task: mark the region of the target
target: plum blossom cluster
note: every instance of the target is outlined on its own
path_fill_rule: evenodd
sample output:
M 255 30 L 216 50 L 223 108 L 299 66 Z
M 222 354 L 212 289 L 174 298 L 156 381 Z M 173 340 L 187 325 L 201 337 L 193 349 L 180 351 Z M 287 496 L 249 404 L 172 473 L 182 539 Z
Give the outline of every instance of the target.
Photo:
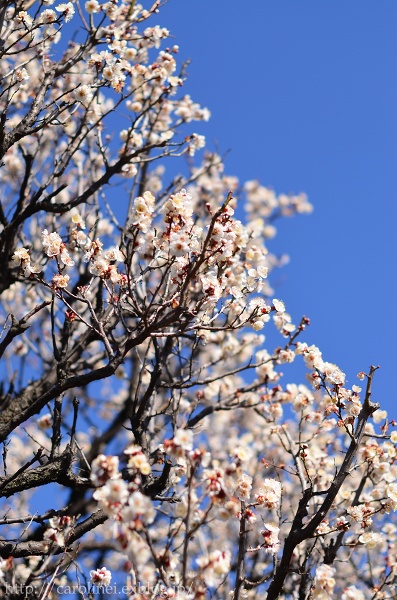
M 208 585 L 214 586 L 220 582 L 230 570 L 230 554 L 227 552 L 223 552 L 218 550 L 211 553 L 207 556 L 201 558 L 196 561 L 201 570 Z
M 264 481 L 260 489 L 258 494 L 255 495 L 255 499 L 258 504 L 267 508 L 272 509 L 276 509 L 281 501 L 281 483 L 276 480 L 267 478 Z
M 48 544 L 63 547 L 66 545 L 67 540 L 68 536 L 72 531 L 75 520 L 67 515 L 59 517 L 55 517 L 49 520 L 49 526 L 44 533 L 44 538 Z
M 11 267 L 18 267 L 22 272 L 25 277 L 29 277 L 30 275 L 40 273 L 43 268 L 39 265 L 31 265 L 31 257 L 29 253 L 29 250 L 23 247 L 19 247 L 21 248 L 16 249 L 11 258 Z
M 95 570 L 91 570 L 90 573 L 91 582 L 94 586 L 101 587 L 106 587 L 110 585 L 111 579 L 111 573 L 106 567 L 102 567 Z
M 329 565 L 323 564 L 317 568 L 311 592 L 313 598 L 320 600 L 327 600 L 330 598 L 332 598 L 335 585 L 335 578 L 334 580 L 335 569 Z
M 265 529 L 261 532 L 263 539 L 261 546 L 266 552 L 276 556 L 280 548 L 280 543 L 279 536 L 280 528 L 274 523 L 265 523 Z

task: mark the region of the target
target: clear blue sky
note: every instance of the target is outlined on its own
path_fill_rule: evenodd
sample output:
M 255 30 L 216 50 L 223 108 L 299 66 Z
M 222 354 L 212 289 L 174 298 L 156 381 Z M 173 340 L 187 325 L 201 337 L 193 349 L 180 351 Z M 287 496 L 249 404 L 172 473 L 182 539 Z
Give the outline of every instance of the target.
M 397 106 L 397 3 L 393 0 L 271 0 L 250 0 L 246 2 L 219 0 L 171 0 L 161 11 L 158 22 L 171 30 L 180 46 L 180 59 L 191 59 L 186 92 L 211 110 L 213 116 L 204 130 L 211 148 L 216 142 L 222 151 L 232 149 L 226 160 L 227 171 L 243 180 L 256 178 L 280 192 L 306 192 L 316 209 L 311 216 L 280 222 L 278 236 L 270 249 L 290 254 L 292 262 L 278 276 L 277 296 L 285 300 L 296 322 L 303 313 L 310 317 L 312 324 L 305 338 L 321 347 L 325 359 L 336 363 L 348 374 L 349 384 L 358 383 L 355 374 L 373 364 L 381 364 L 374 387 L 374 396 L 397 419 L 394 385 L 397 328 L 395 312 L 397 289 L 396 276 Z

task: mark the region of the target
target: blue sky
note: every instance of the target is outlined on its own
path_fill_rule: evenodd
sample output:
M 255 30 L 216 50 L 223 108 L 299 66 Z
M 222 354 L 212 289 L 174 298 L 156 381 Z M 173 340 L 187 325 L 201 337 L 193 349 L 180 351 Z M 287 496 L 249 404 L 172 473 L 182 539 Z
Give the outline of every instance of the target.
M 305 313 L 312 321 L 305 339 L 320 346 L 325 360 L 335 362 L 347 373 L 350 384 L 359 383 L 354 375 L 374 364 L 381 364 L 374 386 L 374 397 L 397 419 L 393 378 L 397 354 L 394 347 L 397 331 L 395 312 L 396 274 L 397 117 L 396 33 L 397 5 L 395 1 L 343 0 L 251 0 L 245 3 L 231 0 L 171 0 L 161 11 L 158 22 L 171 30 L 180 49 L 180 59 L 191 59 L 185 91 L 212 111 L 212 119 L 203 129 L 210 147 L 218 146 L 221 151 L 231 150 L 226 159 L 226 171 L 244 180 L 257 178 L 278 192 L 306 192 L 315 208 L 313 215 L 280 222 L 278 235 L 270 250 L 289 253 L 292 262 L 278 274 L 276 295 L 284 299 L 296 322 Z

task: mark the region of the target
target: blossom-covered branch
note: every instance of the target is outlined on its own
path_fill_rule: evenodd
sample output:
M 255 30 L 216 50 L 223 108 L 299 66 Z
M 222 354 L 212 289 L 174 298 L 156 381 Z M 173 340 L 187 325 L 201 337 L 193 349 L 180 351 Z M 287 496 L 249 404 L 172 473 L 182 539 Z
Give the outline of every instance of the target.
M 50 0 L 14 1 L 0 7 L 1 47 L 0 194 L 0 440 L 2 444 L 0 574 L 0 592 L 14 598 L 57 598 L 66 593 L 92 599 L 114 583 L 112 594 L 127 598 L 263 598 L 288 600 L 329 599 L 334 593 L 344 600 L 386 599 L 395 596 L 396 528 L 387 516 L 397 509 L 396 458 L 397 424 L 370 399 L 375 367 L 350 384 L 341 368 L 324 358 L 319 348 L 304 341 L 310 318 L 290 312 L 272 287 L 273 274 L 287 259 L 270 251 L 280 219 L 312 212 L 307 196 L 279 194 L 256 181 L 241 182 L 226 173 L 222 157 L 205 149 L 202 125 L 211 115 L 185 92 L 186 73 L 169 30 L 158 24 L 162 6 L 121 0 L 54 3 Z M 290 364 L 301 364 L 301 376 L 291 383 Z M 358 384 L 367 377 L 366 391 Z

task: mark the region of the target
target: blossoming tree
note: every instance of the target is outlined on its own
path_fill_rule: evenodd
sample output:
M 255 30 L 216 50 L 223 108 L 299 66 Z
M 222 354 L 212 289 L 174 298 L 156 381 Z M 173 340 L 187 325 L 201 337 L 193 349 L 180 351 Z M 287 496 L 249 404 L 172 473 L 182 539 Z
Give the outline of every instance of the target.
M 253 180 L 240 185 L 237 178 L 225 175 L 220 156 L 206 152 L 194 157 L 205 145 L 204 137 L 186 129 L 192 121 L 206 121 L 210 114 L 184 93 L 184 67 L 175 60 L 179 47 L 168 45 L 169 31 L 158 24 L 159 0 L 145 7 L 132 0 L 55 4 L 50 0 L 5 0 L 0 10 L 1 43 L 0 196 L 1 389 L 0 440 L 2 444 L 0 570 L 1 598 L 93 598 L 102 593 L 121 598 L 205 598 L 330 599 L 335 593 L 344 600 L 395 598 L 397 528 L 389 519 L 397 506 L 396 431 L 370 395 L 376 367 L 359 374 L 357 384 L 347 388 L 343 372 L 303 339 L 309 320 L 303 316 L 296 324 L 270 287 L 271 273 L 281 261 L 267 250 L 278 218 L 312 210 L 305 196 L 278 195 Z M 289 382 L 288 363 L 301 361 L 307 384 Z M 276 347 L 266 347 L 263 333 L 275 329 Z

